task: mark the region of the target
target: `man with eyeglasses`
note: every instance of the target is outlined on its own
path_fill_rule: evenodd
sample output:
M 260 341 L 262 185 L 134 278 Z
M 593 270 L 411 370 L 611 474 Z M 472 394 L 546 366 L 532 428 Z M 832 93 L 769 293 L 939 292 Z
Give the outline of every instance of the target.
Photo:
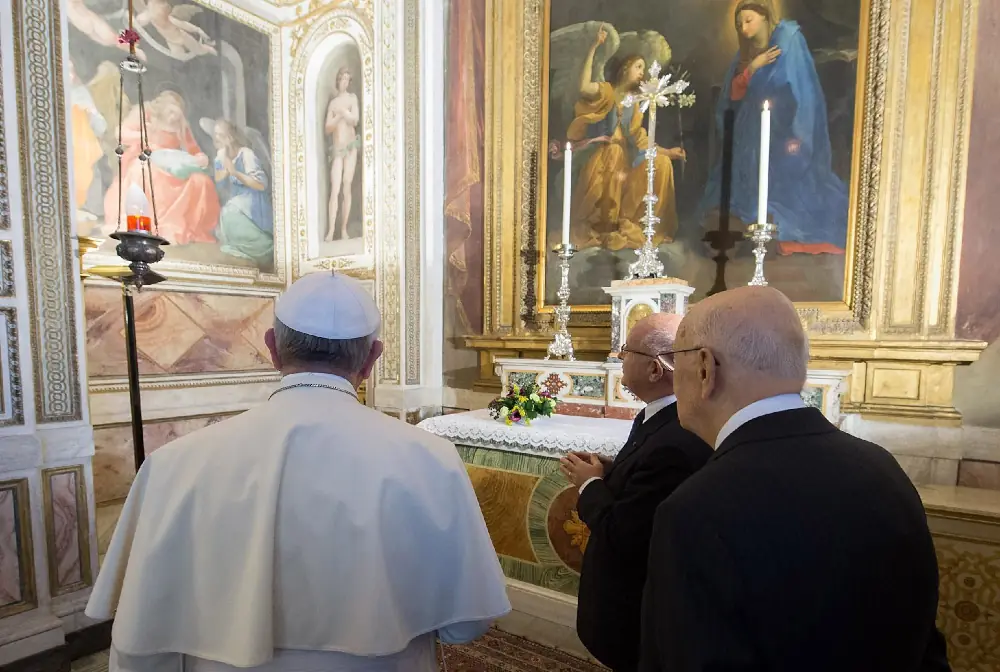
M 629 438 L 613 461 L 582 453 L 569 453 L 561 462 L 562 471 L 580 490 L 578 513 L 591 532 L 584 556 L 579 589 L 577 631 L 581 640 L 593 656 L 616 672 L 636 671 L 639 659 L 641 601 L 654 513 L 658 505 L 711 457 L 711 447 L 679 425 L 674 395 L 671 351 L 681 316 L 660 313 L 641 320 L 630 331 L 621 354 L 623 362 L 623 382 L 634 395 L 647 404 L 635 419 Z
M 716 448 L 708 464 L 679 488 L 656 512 L 643 607 L 642 671 L 705 672 L 712 670 L 760 670 L 796 672 L 925 672 L 949 670 L 944 641 L 935 626 L 938 597 L 938 571 L 933 543 L 919 495 L 892 455 L 880 447 L 839 430 L 816 408 L 806 408 L 800 396 L 807 374 L 809 343 L 793 304 L 779 291 L 765 287 L 745 287 L 714 295 L 692 306 L 679 328 L 674 356 L 680 422 Z

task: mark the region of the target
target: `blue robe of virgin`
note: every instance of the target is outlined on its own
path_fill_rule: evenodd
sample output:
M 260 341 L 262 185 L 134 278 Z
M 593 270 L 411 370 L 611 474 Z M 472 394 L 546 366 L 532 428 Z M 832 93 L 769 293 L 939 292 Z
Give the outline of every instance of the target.
M 771 35 L 770 46 L 777 46 L 782 52 L 775 62 L 758 70 L 751 78 L 743 101 L 731 100 L 732 79 L 737 75 L 739 53 L 730 66 L 716 112 L 716 122 L 721 141 L 726 110 L 734 109 L 733 158 L 730 212 L 748 224 L 757 220 L 761 111 L 766 100 L 770 102 L 772 111 L 770 147 L 768 214 L 778 226 L 777 240 L 816 245 L 827 243 L 843 250 L 846 244 L 849 196 L 847 186 L 832 170 L 826 102 L 807 44 L 796 21 L 780 21 Z M 721 205 L 721 161 L 712 169 L 699 210 L 702 216 Z

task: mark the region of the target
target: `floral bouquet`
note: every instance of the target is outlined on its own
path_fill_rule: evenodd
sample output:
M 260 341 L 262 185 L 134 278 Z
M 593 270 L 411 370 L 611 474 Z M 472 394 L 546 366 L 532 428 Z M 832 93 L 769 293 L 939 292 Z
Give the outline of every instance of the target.
M 533 384 L 529 384 L 522 387 L 514 384 L 508 393 L 493 400 L 488 407 L 494 419 L 504 421 L 506 425 L 521 424 L 530 425 L 531 421 L 541 416 L 546 417 L 551 417 L 555 411 L 558 401 L 547 389 Z

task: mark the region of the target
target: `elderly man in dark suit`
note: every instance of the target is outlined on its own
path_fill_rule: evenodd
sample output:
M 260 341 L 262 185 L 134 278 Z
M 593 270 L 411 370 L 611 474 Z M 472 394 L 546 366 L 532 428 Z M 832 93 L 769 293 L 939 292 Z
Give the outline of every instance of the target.
M 781 672 L 905 672 L 948 670 L 944 641 L 935 625 L 938 596 L 938 567 L 920 496 L 891 455 L 878 446 L 837 430 L 818 410 L 805 407 L 799 395 L 807 378 L 808 342 L 793 304 L 780 292 L 765 287 L 745 287 L 709 297 L 692 308 L 681 325 L 673 353 L 680 422 L 716 448 L 707 465 L 675 491 L 656 513 L 644 600 L 641 669 L 675 672 L 754 670 Z
M 578 453 L 571 454 L 562 460 L 562 468 L 568 479 L 581 489 L 577 512 L 591 532 L 584 556 L 580 583 L 577 624 L 578 636 L 594 657 L 617 672 L 636 670 L 639 657 L 641 597 L 646 571 L 649 541 L 655 509 L 676 487 L 705 463 L 711 454 L 709 446 L 678 423 L 670 358 L 661 354 L 671 350 L 681 317 L 673 314 L 654 314 L 640 321 L 631 329 L 623 353 L 623 383 L 640 399 L 648 403 L 635 420 L 628 440 L 613 461 Z

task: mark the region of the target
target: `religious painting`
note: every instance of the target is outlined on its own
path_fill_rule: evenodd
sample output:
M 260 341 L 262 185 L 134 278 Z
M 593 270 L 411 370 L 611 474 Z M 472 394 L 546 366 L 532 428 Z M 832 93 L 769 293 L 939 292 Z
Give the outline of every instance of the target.
M 363 77 L 361 54 L 357 42 L 348 34 L 339 34 L 331 39 L 327 55 L 320 61 L 315 80 L 315 114 L 314 131 L 317 141 L 312 143 L 313 161 L 318 170 L 315 186 L 319 208 L 314 217 L 315 223 L 309 230 L 311 257 L 332 257 L 361 254 L 363 250 L 363 221 L 364 161 L 362 137 L 364 112 Z
M 119 220 L 134 203 L 128 194 L 144 187 L 139 128 L 145 125 L 149 141 L 152 188 L 145 189 L 157 217 L 159 235 L 170 241 L 163 267 L 249 276 L 280 275 L 276 257 L 276 196 L 282 182 L 274 166 L 275 127 L 273 70 L 278 34 L 263 23 L 227 5 L 206 5 L 168 0 L 135 0 L 135 28 L 141 37 L 136 54 L 147 68 L 142 78 L 144 111 L 139 109 L 134 77 L 126 76 L 123 93 L 118 65 L 127 49 L 117 38 L 128 17 L 122 0 L 68 0 L 69 48 L 67 104 L 73 162 L 73 192 L 79 233 L 104 239 L 125 223 Z M 115 240 L 105 240 L 96 255 L 114 255 Z M 116 155 L 121 118 L 121 159 Z
M 656 4 L 631 0 L 549 0 L 548 10 L 546 103 L 543 124 L 547 167 L 539 220 L 542 244 L 549 250 L 560 241 L 564 209 L 569 207 L 569 239 L 579 249 L 570 266 L 571 303 L 577 306 L 603 306 L 611 300 L 601 289 L 626 276 L 646 238 L 647 198 L 651 198 L 655 224 L 652 238 L 668 276 L 683 278 L 696 288 L 696 299 L 718 284 L 720 271 L 729 287 L 748 283 L 754 272 L 752 243 L 742 238 L 747 225 L 758 221 L 762 110 L 766 102 L 771 111 L 766 217 L 778 227 L 764 263 L 768 281 L 798 302 L 838 302 L 844 299 L 845 261 L 850 245 L 849 193 L 854 169 L 855 102 L 857 89 L 861 0 L 670 0 Z M 649 111 L 624 102 L 649 76 L 655 62 L 672 81 L 686 80 L 690 106 L 658 107 L 654 138 L 649 138 Z M 557 304 L 560 274 L 556 255 L 545 254 L 542 301 Z M 648 181 L 646 151 L 655 139 L 654 178 Z M 568 142 L 572 150 L 569 164 L 564 151 Z M 728 257 L 720 263 L 720 246 Z
M 375 166 L 385 148 L 375 144 L 374 123 L 374 63 L 371 28 L 352 8 L 343 8 L 295 35 L 291 44 L 290 134 L 292 159 L 289 165 L 291 191 L 293 243 L 292 266 L 293 278 L 316 270 L 342 270 L 373 276 L 375 263 Z
M 464 337 L 482 333 L 484 328 L 484 254 L 485 226 L 484 217 L 485 153 L 484 149 L 485 103 L 485 43 L 487 12 L 485 0 L 464 0 L 450 3 L 448 10 L 445 55 L 444 219 L 445 266 L 444 271 L 444 330 L 442 368 L 446 384 L 453 387 L 471 389 L 478 373 L 476 352 L 464 348 Z

